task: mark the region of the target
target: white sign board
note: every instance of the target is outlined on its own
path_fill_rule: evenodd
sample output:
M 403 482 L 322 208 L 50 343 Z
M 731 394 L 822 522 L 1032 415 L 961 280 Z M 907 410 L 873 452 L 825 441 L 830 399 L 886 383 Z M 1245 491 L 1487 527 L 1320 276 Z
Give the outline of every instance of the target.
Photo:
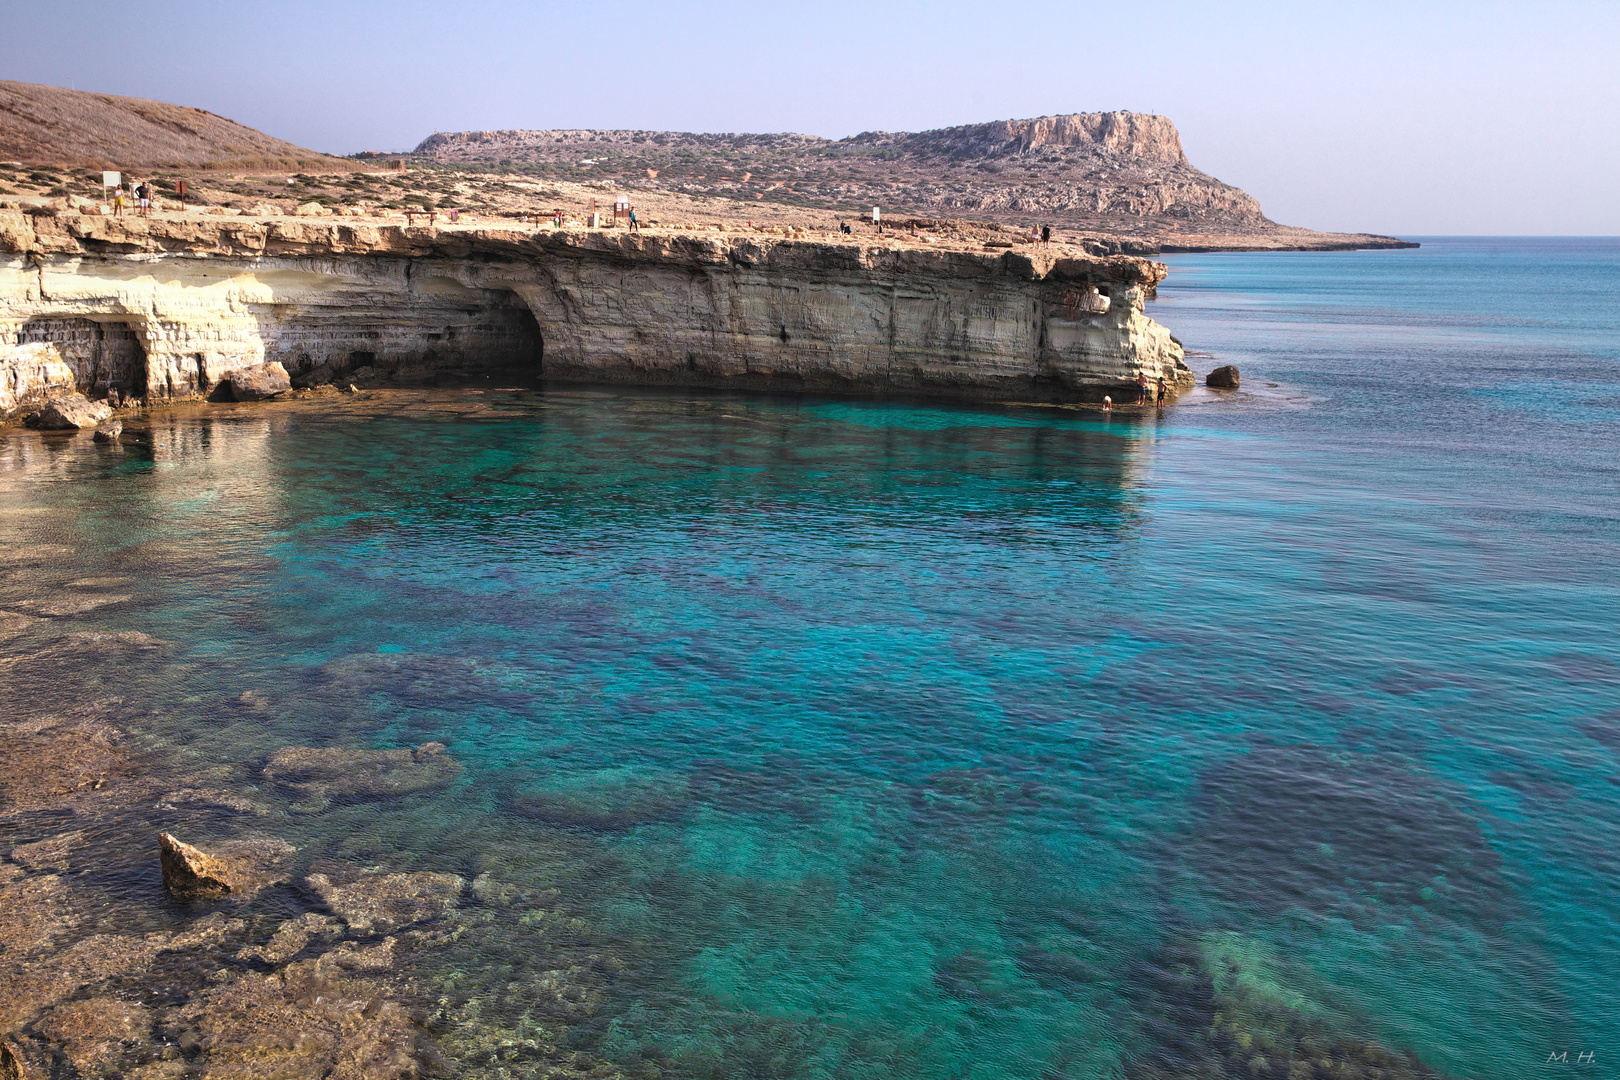
M 103 183 L 104 187 L 118 187 L 121 183 L 121 173 L 113 171 L 103 171 Z
M 874 223 L 880 221 L 880 209 L 877 205 L 872 208 L 872 219 Z

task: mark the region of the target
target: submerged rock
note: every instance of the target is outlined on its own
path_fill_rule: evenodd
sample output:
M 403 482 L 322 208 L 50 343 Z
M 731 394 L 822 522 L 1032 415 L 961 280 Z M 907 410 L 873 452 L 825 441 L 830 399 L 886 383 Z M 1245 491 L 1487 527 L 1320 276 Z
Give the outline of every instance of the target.
M 306 949 L 312 943 L 323 943 L 335 941 L 343 937 L 345 930 L 343 922 L 337 918 L 313 913 L 306 913 L 299 918 L 283 923 L 266 944 L 247 948 L 237 954 L 239 959 L 260 961 L 271 964 L 282 964 Z
M 123 1075 L 121 1058 L 125 1047 L 146 1042 L 151 1037 L 152 1013 L 143 1006 L 108 996 L 102 996 L 68 1003 L 57 1008 L 36 1026 L 40 1034 L 63 1047 L 65 1055 L 80 1077 Z
M 29 426 L 43 430 L 74 430 L 94 427 L 111 415 L 111 409 L 103 403 L 91 401 L 79 393 L 52 398 L 28 419 Z
M 71 869 L 77 860 L 80 852 L 88 843 L 88 836 L 84 830 L 76 829 L 15 847 L 10 854 L 11 860 L 19 865 L 35 871 L 59 871 Z
M 1234 365 L 1226 365 L 1215 369 L 1206 378 L 1206 386 L 1214 388 L 1235 389 L 1239 387 L 1240 383 L 1239 369 Z
M 159 837 L 164 884 L 172 895 L 182 902 L 220 899 L 228 895 L 246 898 L 273 884 L 288 880 L 286 870 L 296 849 L 283 841 L 262 839 L 227 842 L 218 847 L 219 855 L 210 855 L 163 832 Z
M 67 593 L 45 598 L 33 603 L 33 609 L 43 615 L 57 617 L 83 614 L 99 608 L 126 602 L 132 598 L 130 594 L 83 594 Z
M 96 443 L 117 443 L 122 433 L 122 425 L 121 421 L 114 419 L 97 427 L 93 437 Z
M 283 365 L 278 362 L 271 362 L 237 370 L 230 375 L 231 396 L 238 402 L 263 400 L 291 390 L 291 380 Z
M 444 744 L 435 742 L 410 750 L 403 749 L 382 751 L 329 748 L 291 747 L 274 752 L 262 771 L 263 776 L 288 788 L 303 798 L 293 809 L 312 813 L 327 808 L 333 798 L 356 799 L 388 798 L 446 787 L 460 775 L 464 767 L 447 753 Z
M 307 885 L 355 932 L 361 934 L 389 934 L 403 927 L 441 917 L 459 902 L 465 883 L 459 875 L 433 872 L 393 873 L 360 870 L 346 864 L 325 862 L 318 864 L 305 880 Z

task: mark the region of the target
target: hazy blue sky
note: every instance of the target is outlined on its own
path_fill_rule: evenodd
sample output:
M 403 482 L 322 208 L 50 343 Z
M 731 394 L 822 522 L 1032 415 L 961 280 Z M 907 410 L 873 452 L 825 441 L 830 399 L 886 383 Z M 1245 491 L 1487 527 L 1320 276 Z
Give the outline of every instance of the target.
M 710 3 L 332 2 L 110 4 L 0 0 L 0 76 L 201 106 L 293 142 L 330 152 L 409 148 L 436 129 L 606 127 L 716 131 L 795 131 L 837 137 L 872 129 L 911 130 L 1051 113 L 1119 109 L 1159 112 L 1176 121 L 1193 164 L 1256 195 L 1273 220 L 1318 228 L 1407 234 L 1504 233 L 1620 234 L 1620 2 L 1343 4 L 1141 3 Z

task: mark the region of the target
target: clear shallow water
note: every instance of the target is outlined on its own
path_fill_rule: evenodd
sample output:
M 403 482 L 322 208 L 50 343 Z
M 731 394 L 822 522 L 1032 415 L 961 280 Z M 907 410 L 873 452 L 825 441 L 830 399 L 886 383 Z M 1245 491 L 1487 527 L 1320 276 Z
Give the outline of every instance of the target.
M 1613 1076 L 1620 953 L 1620 645 L 1616 641 L 1620 420 L 1620 241 L 1433 241 L 1417 252 L 1179 256 L 1152 312 L 1192 348 L 1240 365 L 1250 396 L 1195 395 L 1162 418 L 1026 409 L 566 390 L 543 394 L 439 395 L 444 409 L 346 418 L 285 407 L 162 420 L 151 455 L 0 440 L 0 510 L 51 526 L 85 571 L 129 573 L 132 599 L 93 618 L 179 643 L 163 667 L 80 673 L 155 708 L 152 736 L 189 744 L 203 760 L 245 761 L 289 742 L 390 747 L 443 739 L 469 770 L 453 792 L 305 816 L 291 840 L 320 855 L 481 873 L 560 890 L 581 939 L 625 964 L 568 1039 L 632 1071 L 654 1063 L 675 1076 L 947 1077 L 1255 1076 L 1298 1045 L 1374 1040 L 1459 1077 L 1519 1077 L 1557 1051 L 1597 1053 L 1580 1075 Z M 446 957 L 436 974 L 515 1028 L 537 1015 L 523 982 L 548 966 L 557 931 L 516 921 L 499 951 Z M 271 704 L 245 717 L 235 698 L 247 688 Z

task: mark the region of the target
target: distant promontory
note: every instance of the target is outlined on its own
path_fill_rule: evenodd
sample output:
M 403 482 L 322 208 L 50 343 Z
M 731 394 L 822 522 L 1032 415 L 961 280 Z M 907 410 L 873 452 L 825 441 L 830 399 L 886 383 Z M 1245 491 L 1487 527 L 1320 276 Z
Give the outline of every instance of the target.
M 1174 122 L 1163 116 L 1117 111 L 998 121 L 912 133 L 868 132 L 838 140 L 798 134 L 699 134 L 658 131 L 578 129 L 473 131 L 433 134 L 407 157 L 422 164 L 513 169 L 562 179 L 611 181 L 626 188 L 856 214 L 878 204 L 891 218 L 978 219 L 1023 227 L 1046 225 L 1082 235 L 1097 253 L 1151 254 L 1204 250 L 1386 248 L 1416 246 L 1387 236 L 1319 232 L 1277 224 L 1266 217 L 1252 195 L 1201 172 L 1188 161 Z

